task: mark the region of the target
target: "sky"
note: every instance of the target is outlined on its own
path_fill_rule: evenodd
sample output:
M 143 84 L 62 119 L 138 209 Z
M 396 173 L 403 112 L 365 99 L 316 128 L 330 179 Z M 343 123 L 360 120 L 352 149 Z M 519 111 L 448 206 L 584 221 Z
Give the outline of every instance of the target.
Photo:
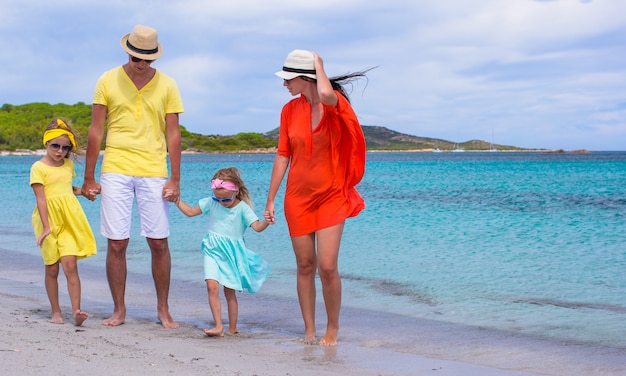
M 275 72 L 281 69 L 286 55 L 294 49 L 314 50 L 321 56 L 330 77 L 374 67 L 364 79 L 348 87 L 350 99 L 362 125 L 377 125 L 407 134 L 459 142 L 477 139 L 504 145 L 549 149 L 626 150 L 626 0 L 306 0 L 104 0 L 0 0 L 0 104 L 53 103 L 92 103 L 94 86 L 102 72 L 124 64 L 128 59 L 119 42 L 137 23 L 157 28 L 164 55 L 152 65 L 176 80 L 186 108 L 179 121 L 191 132 L 209 135 L 231 135 L 243 132 L 265 133 L 278 127 L 281 107 L 292 98 Z

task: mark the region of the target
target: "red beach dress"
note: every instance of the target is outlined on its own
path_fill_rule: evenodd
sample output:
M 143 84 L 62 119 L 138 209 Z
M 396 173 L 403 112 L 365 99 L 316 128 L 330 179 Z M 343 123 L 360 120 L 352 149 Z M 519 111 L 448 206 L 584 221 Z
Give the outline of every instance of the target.
M 362 179 L 365 169 L 366 144 L 362 129 L 349 102 L 337 91 L 338 102 L 335 107 L 324 105 L 324 113 L 318 125 L 312 131 L 310 107 L 304 96 L 293 99 L 284 106 L 281 115 L 278 154 L 290 158 L 290 162 L 284 202 L 284 211 L 291 236 L 302 236 L 343 222 L 346 218 L 358 215 L 365 207 L 364 201 L 355 187 Z

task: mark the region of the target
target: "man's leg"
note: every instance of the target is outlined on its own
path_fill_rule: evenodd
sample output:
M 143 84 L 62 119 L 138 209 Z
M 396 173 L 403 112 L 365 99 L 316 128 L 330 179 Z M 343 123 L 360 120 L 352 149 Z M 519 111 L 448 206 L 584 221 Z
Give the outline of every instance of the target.
M 152 272 L 156 290 L 158 318 L 164 328 L 178 328 L 178 324 L 170 317 L 168 302 L 170 284 L 171 262 L 171 257 L 168 243 L 169 229 L 169 202 L 163 199 L 162 192 L 166 178 L 155 178 L 135 177 L 135 193 L 141 229 L 141 235 L 146 237 L 152 256 Z
M 102 322 L 105 326 L 117 326 L 124 323 L 126 314 L 125 299 L 125 290 L 127 274 L 126 251 L 129 243 L 134 190 L 132 177 L 111 173 L 102 173 L 101 178 L 101 234 L 108 239 L 106 263 L 107 276 L 114 304 L 114 313 Z
M 108 245 L 106 263 L 107 276 L 114 304 L 114 311 L 111 317 L 102 321 L 103 325 L 108 326 L 117 326 L 123 324 L 125 320 L 126 311 L 125 302 L 125 289 L 127 273 L 126 254 L 126 250 L 130 239 L 118 240 L 108 239 Z
M 161 239 L 157 239 L 147 238 L 148 243 L 152 254 L 152 272 L 156 290 L 157 298 L 157 304 L 158 318 L 164 328 L 178 328 L 179 326 L 172 318 L 169 312 L 168 300 L 170 284 L 171 262 L 171 257 L 167 238 Z

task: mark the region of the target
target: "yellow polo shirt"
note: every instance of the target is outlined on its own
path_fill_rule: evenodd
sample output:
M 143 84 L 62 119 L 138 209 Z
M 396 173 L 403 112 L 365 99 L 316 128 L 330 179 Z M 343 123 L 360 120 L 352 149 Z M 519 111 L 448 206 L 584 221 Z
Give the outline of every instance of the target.
M 96 85 L 93 103 L 106 106 L 108 123 L 105 151 L 102 164 L 102 172 L 110 172 L 133 176 L 158 177 L 168 177 L 167 164 L 167 147 L 165 135 L 165 114 L 180 113 L 184 111 L 181 97 L 176 82 L 170 77 L 158 71 L 149 83 L 139 91 L 121 66 L 104 73 L 99 79 Z

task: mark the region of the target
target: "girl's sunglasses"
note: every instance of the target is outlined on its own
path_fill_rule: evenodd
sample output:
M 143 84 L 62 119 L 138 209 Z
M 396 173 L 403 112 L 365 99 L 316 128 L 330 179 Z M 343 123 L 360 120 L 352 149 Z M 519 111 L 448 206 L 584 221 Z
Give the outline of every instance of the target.
M 229 198 L 218 198 L 214 196 L 212 196 L 212 199 L 217 202 L 222 203 L 229 203 L 233 201 L 235 197 L 236 193 L 237 192 L 233 192 L 232 196 Z
M 56 143 L 52 143 L 47 145 L 53 150 L 60 150 L 58 149 L 62 148 L 62 151 L 67 152 L 73 149 L 71 145 L 65 145 L 61 146 L 61 145 Z

